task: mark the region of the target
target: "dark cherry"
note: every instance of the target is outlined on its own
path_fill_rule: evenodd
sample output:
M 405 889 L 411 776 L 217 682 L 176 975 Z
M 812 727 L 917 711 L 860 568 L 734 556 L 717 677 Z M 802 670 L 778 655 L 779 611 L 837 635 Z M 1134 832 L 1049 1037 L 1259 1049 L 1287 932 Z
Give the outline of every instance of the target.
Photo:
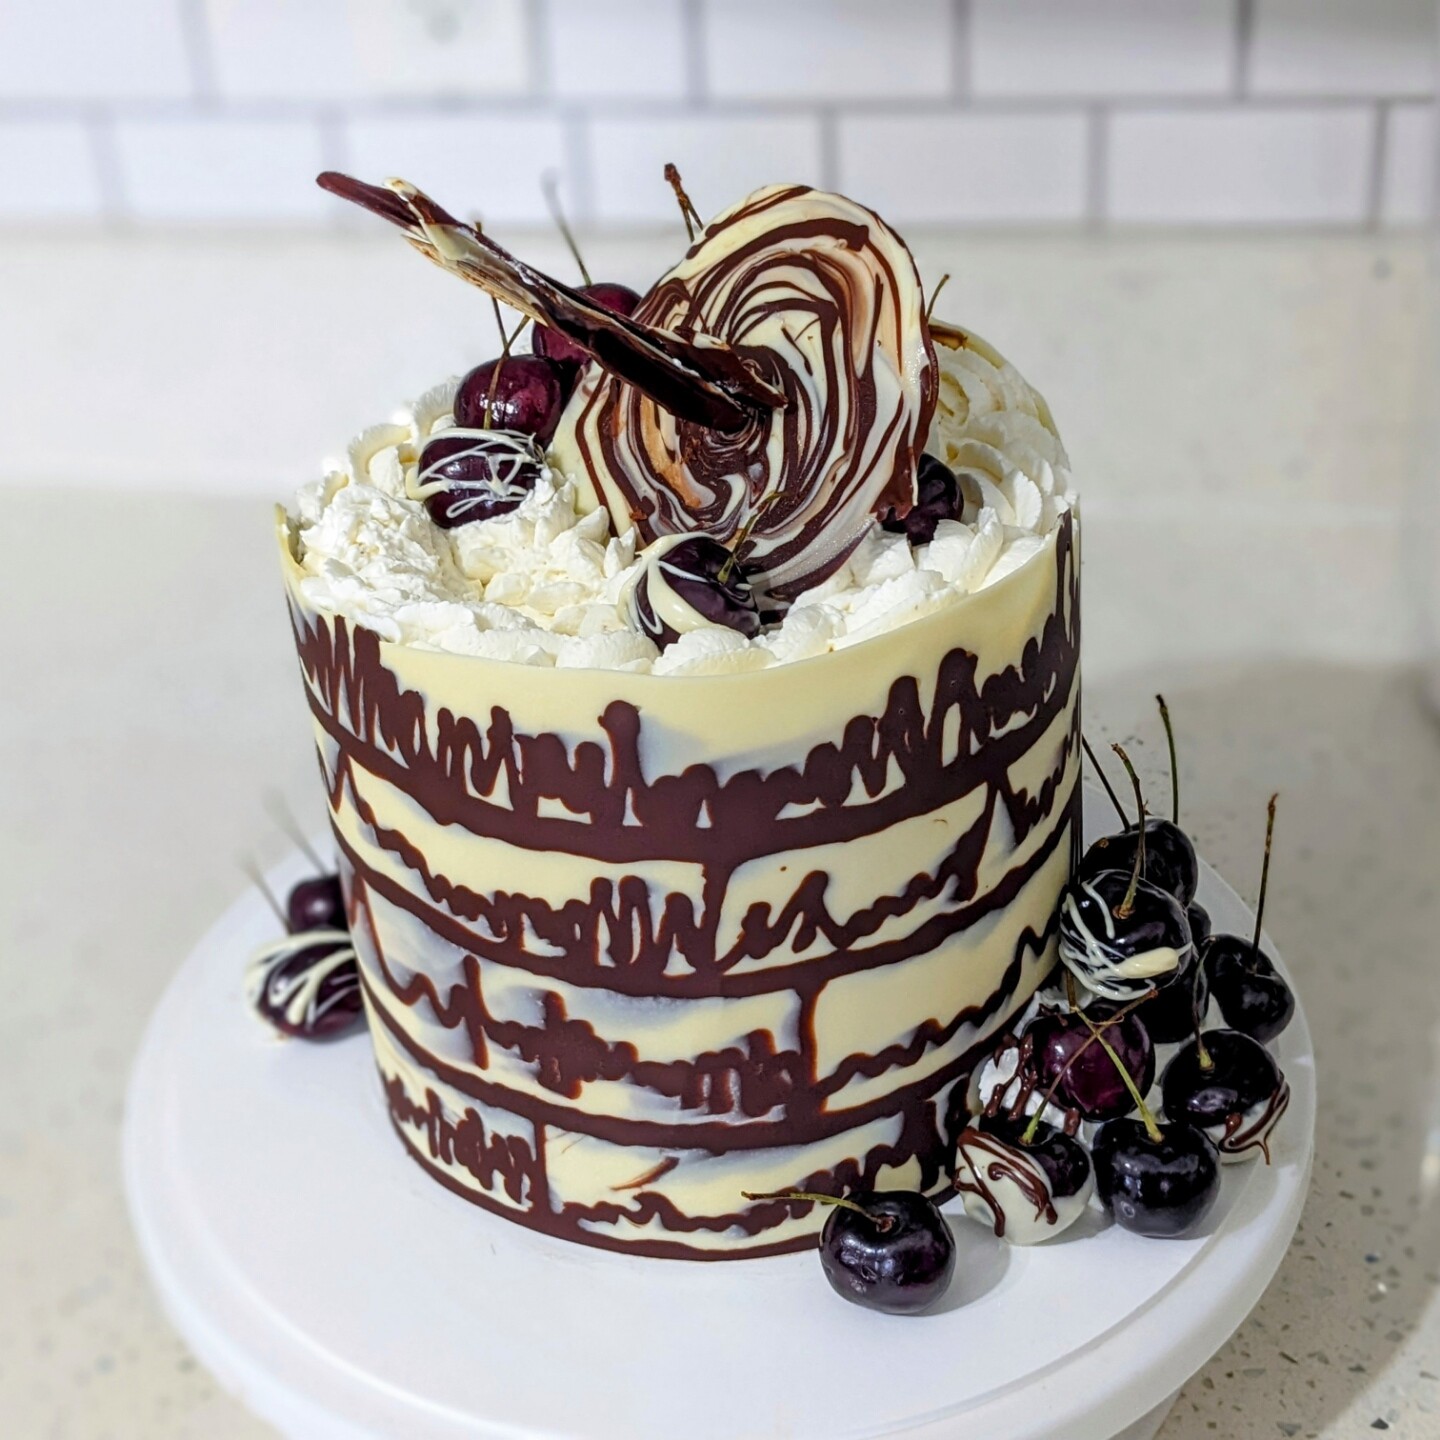
M 1236 1153 L 1261 1146 L 1288 1100 L 1288 1087 L 1278 1064 L 1260 1042 L 1233 1029 L 1208 1030 L 1181 1048 L 1167 1066 L 1160 1083 L 1165 1114 L 1172 1120 L 1182 1120 L 1211 1133 L 1222 1152 Z
M 980 1119 L 979 1128 L 997 1136 L 1008 1144 L 1031 1155 L 1046 1174 L 1054 1197 L 1061 1198 L 1078 1194 L 1091 1175 L 1090 1159 L 1083 1145 L 1076 1139 L 1044 1121 L 1039 1121 L 1031 1138 L 1026 1142 L 1023 1137 L 1030 1123 L 1027 1117 L 1011 1118 L 1003 1114 Z M 1107 1037 L 1116 1032 L 1107 1030 Z
M 630 597 L 637 627 L 663 648 L 677 640 L 680 634 L 666 619 L 666 609 L 673 604 L 688 608 L 707 623 L 724 626 L 750 638 L 759 633 L 762 624 L 756 600 L 741 566 L 734 562 L 732 552 L 720 542 L 704 535 L 693 535 L 668 545 L 664 540 L 648 558 Z
M 1271 958 L 1253 944 L 1252 939 L 1229 934 L 1210 936 L 1203 948 L 1203 961 L 1212 994 L 1228 1027 L 1266 1043 L 1283 1032 L 1295 1014 L 1295 999 L 1290 987 L 1277 971 Z
M 286 923 L 291 934 L 316 929 L 344 930 L 349 926 L 342 885 L 338 874 L 322 874 L 299 882 L 289 891 L 286 901 Z
M 1186 953 L 1186 958 L 1172 978 L 1162 984 L 1155 996 L 1141 1004 L 1135 1013 L 1142 1021 L 1152 1040 L 1158 1044 L 1181 1043 L 1196 1034 L 1196 1016 L 1204 1018 L 1210 994 L 1207 974 L 1201 962 L 1199 950 L 1195 948 Z M 1191 906 L 1186 918 L 1198 907 Z
M 957 476 L 941 461 L 929 453 L 922 455 L 917 469 L 915 502 L 903 518 L 896 516 L 894 507 L 888 508 L 881 520 L 882 527 L 889 532 L 906 535 L 913 546 L 933 541 L 940 520 L 959 520 L 963 507 L 963 498 Z
M 1151 818 L 1146 821 L 1143 878 L 1176 898 L 1183 908 L 1194 900 L 1199 876 L 1198 859 L 1193 845 L 1183 830 L 1167 819 Z M 1085 878 L 1113 868 L 1129 872 L 1133 866 L 1138 842 L 1138 834 L 1133 825 L 1122 832 L 1101 838 L 1093 843 L 1083 856 L 1077 871 L 1077 878 Z
M 453 410 L 456 425 L 469 428 L 494 428 L 532 435 L 543 448 L 553 436 L 568 394 L 565 369 L 554 361 L 534 354 L 509 356 L 487 362 L 471 370 L 462 380 L 456 392 Z M 494 395 L 488 427 L 485 417 L 493 383 Z
M 945 1219 L 932 1201 L 915 1191 L 859 1192 L 849 1197 L 854 1205 L 834 1205 L 822 1231 L 820 1250 L 822 1268 L 833 1289 L 844 1298 L 865 1307 L 893 1314 L 915 1314 L 928 1308 L 945 1292 L 955 1269 L 954 1241 Z
M 1191 902 L 1187 908 L 1187 918 L 1190 924 L 1192 939 L 1197 947 L 1212 934 L 1212 922 L 1208 910 L 1197 902 Z
M 1218 1196 L 1220 1184 L 1219 1156 L 1215 1144 L 1193 1125 L 1172 1121 L 1157 1126 L 1158 1138 L 1153 1137 L 1142 1120 L 1128 1117 L 1107 1122 L 1098 1132 L 1092 1148 L 1097 1194 L 1120 1226 L 1139 1234 L 1155 1237 L 1175 1237 L 1187 1233 L 1202 1221 Z
M 267 958 L 253 962 L 251 998 L 258 1013 L 282 1034 L 301 1039 L 328 1039 L 353 1028 L 363 1014 L 358 966 L 348 939 L 330 939 L 292 950 L 278 946 Z M 323 968 L 324 972 L 303 1004 L 294 1004 L 298 989 L 304 986 L 307 976 Z M 345 958 L 335 959 L 343 950 Z
M 590 359 L 589 354 L 565 336 L 543 325 L 537 324 L 532 327 L 531 345 L 533 353 L 565 365 L 580 366 Z M 596 282 L 579 288 L 579 293 L 599 306 L 623 316 L 631 316 L 641 300 L 639 293 L 627 286 L 612 282 Z
M 539 479 L 541 459 L 531 436 L 503 430 L 491 430 L 483 435 L 440 432 L 426 442 L 419 460 L 419 479 L 423 485 L 442 480 L 448 488 L 427 496 L 423 503 L 435 524 L 448 529 L 514 511 Z
M 1125 1000 L 1137 998 L 1147 989 L 1164 984 L 1178 972 L 1171 951 L 1178 957 L 1178 968 L 1183 971 L 1193 948 L 1186 913 L 1172 894 L 1143 879 L 1138 882 L 1128 914 L 1122 914 L 1134 872 L 1113 870 L 1076 878 L 1062 896 L 1059 919 L 1059 951 L 1066 965 L 1087 988 L 1110 999 Z
M 1042 1093 L 1055 1084 L 1055 1100 L 1061 1109 L 1076 1109 L 1084 1119 L 1095 1121 L 1116 1118 L 1135 1109 L 1131 1094 L 1113 1061 L 1078 1013 L 1042 1012 L 1026 1031 L 1033 1043 L 1033 1059 Z M 1143 1094 L 1151 1087 L 1156 1069 L 1152 1041 L 1135 1010 L 1119 1021 L 1104 1028 L 1104 1036 Z M 1102 999 L 1091 1002 L 1084 1014 L 1097 1026 L 1114 1017 L 1123 1006 L 1114 1001 Z

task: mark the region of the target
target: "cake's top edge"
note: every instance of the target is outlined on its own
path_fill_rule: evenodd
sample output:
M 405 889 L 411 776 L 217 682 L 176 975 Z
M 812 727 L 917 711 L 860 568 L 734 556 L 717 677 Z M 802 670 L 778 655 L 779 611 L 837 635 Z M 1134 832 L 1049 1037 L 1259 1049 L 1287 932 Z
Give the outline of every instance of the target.
M 643 297 L 605 284 L 574 289 L 540 274 L 400 180 L 378 188 L 329 174 L 321 182 L 401 227 L 419 252 L 535 321 L 532 354 L 502 356 L 428 392 L 387 424 L 369 428 L 299 496 L 288 528 L 292 594 L 303 605 L 371 629 L 391 644 L 534 666 L 697 676 L 765 670 L 850 648 L 953 606 L 1034 560 L 1073 504 L 1068 461 L 1044 399 L 985 341 L 930 317 L 911 252 L 881 218 L 851 200 L 800 186 L 767 186 L 712 220 L 681 261 Z

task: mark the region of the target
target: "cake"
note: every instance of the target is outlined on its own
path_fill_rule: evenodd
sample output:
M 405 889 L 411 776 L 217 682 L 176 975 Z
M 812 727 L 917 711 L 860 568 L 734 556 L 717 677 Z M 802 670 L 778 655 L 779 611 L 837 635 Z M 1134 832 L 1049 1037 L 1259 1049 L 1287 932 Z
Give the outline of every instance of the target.
M 598 358 L 577 371 L 553 436 L 456 424 L 474 389 L 451 380 L 362 437 L 278 522 L 286 593 L 333 822 L 371 1040 L 390 1117 L 403 1146 L 435 1182 L 483 1209 L 553 1237 L 645 1256 L 733 1260 L 814 1246 L 823 1215 L 755 1194 L 903 1186 L 933 1194 L 950 1187 L 969 1077 L 1056 964 L 1056 910 L 1079 844 L 1079 526 L 1065 453 L 1045 402 L 998 353 L 970 333 L 930 319 L 910 251 L 881 219 L 850 200 L 795 186 L 769 187 L 716 218 L 628 318 L 525 266 L 410 186 L 321 180 L 402 227 L 418 250 L 529 316 L 539 349 L 561 337 Z M 479 507 L 457 517 L 436 496 Z

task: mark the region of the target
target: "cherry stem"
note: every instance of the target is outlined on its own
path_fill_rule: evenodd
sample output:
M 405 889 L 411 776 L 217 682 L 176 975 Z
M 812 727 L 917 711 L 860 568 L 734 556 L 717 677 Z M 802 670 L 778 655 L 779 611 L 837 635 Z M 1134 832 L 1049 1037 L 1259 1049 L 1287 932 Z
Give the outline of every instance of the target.
M 320 875 L 328 873 L 322 861 L 308 842 L 302 830 L 280 794 L 272 790 L 265 796 L 265 805 L 273 821 L 298 848 Z
M 274 914 L 288 932 L 289 922 L 274 895 L 269 888 L 263 875 L 248 857 L 242 857 L 239 861 L 240 869 L 259 890 Z
M 1117 743 L 1111 747 L 1119 757 L 1129 776 L 1134 790 L 1138 819 L 1137 825 L 1138 839 L 1135 859 L 1130 882 L 1120 906 L 1112 912 L 1116 918 L 1128 918 L 1132 913 L 1140 879 L 1144 868 L 1146 815 L 1142 792 L 1137 773 L 1125 749 Z
M 1124 829 L 1130 829 L 1130 822 L 1112 785 L 1102 768 L 1095 753 L 1082 733 L 1081 741 L 1084 752 L 1097 776 L 1115 808 Z
M 1262 866 L 1262 872 L 1252 944 L 1252 953 L 1259 954 L 1262 925 L 1267 893 L 1273 835 L 1278 793 L 1272 794 L 1268 803 L 1267 825 Z
M 495 320 L 502 344 L 501 354 L 496 364 L 487 393 L 481 428 L 488 431 L 492 428 L 492 407 L 498 392 L 498 386 L 501 374 L 515 341 L 529 322 L 528 317 L 523 316 L 514 331 L 507 336 L 505 330 L 498 300 L 492 295 L 491 301 L 495 316 Z
M 930 296 L 926 307 L 925 316 L 926 325 L 929 326 L 937 299 L 951 277 L 947 271 L 940 278 Z
M 693 242 L 697 228 L 703 229 L 703 222 L 685 190 L 678 169 L 671 161 L 664 166 L 664 177 L 674 191 L 687 231 L 687 238 Z
M 1114 1049 L 1083 1010 L 1079 1014 L 1094 1038 L 1107 1053 L 1136 1105 L 1151 1142 L 1159 1143 L 1163 1138 L 1154 1114 L 1150 1111 L 1133 1078 Z
M 1172 723 L 1168 707 L 1163 695 L 1157 693 L 1156 698 L 1166 735 L 1171 776 L 1172 800 L 1172 822 L 1178 825 L 1179 811 L 1179 783 L 1176 746 Z
M 553 220 L 573 258 L 579 271 L 584 285 L 592 285 L 592 278 L 586 266 L 560 204 L 557 178 L 554 171 L 547 171 L 542 177 L 541 183 L 546 202 Z
M 1028 1145 L 1032 1143 L 1045 1109 L 1053 1100 L 1065 1076 L 1082 1055 L 1096 1042 L 1098 1037 L 1094 1033 L 1084 1041 L 1062 1068 L 1041 1099 L 1041 1103 L 1030 1120 L 1020 1139 L 1022 1145 Z M 1152 987 L 1120 1009 L 1112 1016 L 1100 1022 L 1099 1029 L 1108 1029 L 1124 1020 L 1129 1014 L 1156 994 L 1156 988 Z M 1074 1002 L 1072 989 L 1071 1005 L 1073 1013 L 1081 1013 L 1080 1008 Z
M 849 1209 L 868 1218 L 883 1232 L 893 1227 L 894 1221 L 892 1216 L 876 1216 L 850 1198 L 796 1190 L 787 1190 L 774 1192 L 742 1192 L 742 1197 L 749 1201 L 762 1201 L 777 1200 L 805 1202 Z
M 760 498 L 755 508 L 742 525 L 730 547 L 730 553 L 715 577 L 720 585 L 726 584 L 735 566 L 742 561 L 744 551 L 749 544 L 752 533 L 767 510 L 782 497 L 780 490 L 772 490 Z

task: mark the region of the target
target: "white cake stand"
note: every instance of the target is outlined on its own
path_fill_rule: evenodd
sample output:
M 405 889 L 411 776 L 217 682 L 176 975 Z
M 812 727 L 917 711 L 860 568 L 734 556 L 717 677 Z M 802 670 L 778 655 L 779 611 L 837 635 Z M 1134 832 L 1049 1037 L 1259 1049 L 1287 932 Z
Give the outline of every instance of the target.
M 1011 1249 L 951 1207 L 958 1252 L 957 1280 L 941 1310 L 920 1318 L 885 1317 L 844 1303 L 828 1289 L 813 1253 L 718 1264 L 638 1259 L 556 1242 L 486 1214 L 440 1188 L 404 1155 L 388 1123 L 365 1036 L 319 1047 L 271 1040 L 241 998 L 245 957 L 277 927 L 254 893 L 231 906 L 186 961 L 153 1016 L 130 1082 L 124 1137 L 125 1180 L 138 1239 L 170 1318 L 202 1361 L 249 1408 L 294 1440 L 559 1440 L 739 1440 L 739 1436 L 843 1440 L 903 1434 L 913 1440 L 1150 1440 L 1182 1384 L 1238 1326 L 1274 1275 L 1300 1216 L 1312 1154 L 1315 1092 L 1310 1033 L 1299 1009 L 1278 1046 L 1293 1098 L 1273 1144 L 1274 1163 L 1225 1167 L 1222 1196 L 1200 1236 L 1180 1241 L 1143 1240 L 1094 1216 L 1038 1249 Z M 1253 921 L 1237 895 L 1205 867 L 1199 892 L 1218 930 L 1247 933 Z M 307 871 L 298 853 L 269 877 L 280 892 Z

